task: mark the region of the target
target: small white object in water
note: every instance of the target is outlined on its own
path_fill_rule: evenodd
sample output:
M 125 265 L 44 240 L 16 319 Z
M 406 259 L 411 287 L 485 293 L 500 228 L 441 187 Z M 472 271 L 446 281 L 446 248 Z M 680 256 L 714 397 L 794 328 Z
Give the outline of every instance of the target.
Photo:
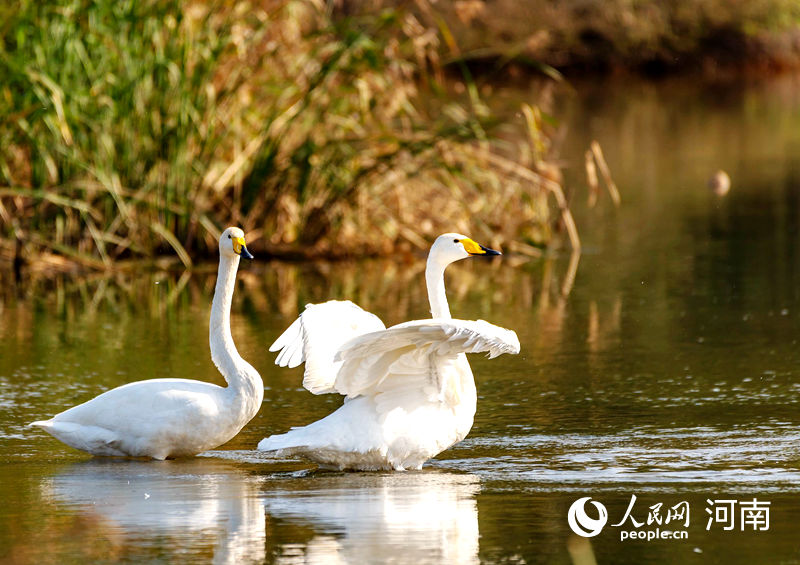
M 151 496 L 147 493 L 144 493 L 144 497 L 145 499 L 149 499 L 150 497 Z
M 731 181 L 729 175 L 723 170 L 719 170 L 711 176 L 707 184 L 713 193 L 718 196 L 724 196 L 730 191 Z

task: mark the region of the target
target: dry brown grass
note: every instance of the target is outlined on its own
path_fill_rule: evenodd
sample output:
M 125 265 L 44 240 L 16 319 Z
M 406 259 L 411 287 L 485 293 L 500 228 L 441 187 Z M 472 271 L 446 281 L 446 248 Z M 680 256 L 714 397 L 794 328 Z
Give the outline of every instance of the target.
M 0 68 L 9 78 L 0 93 L 0 255 L 30 261 L 60 257 L 89 268 L 110 268 L 121 259 L 173 255 L 188 267 L 198 257 L 214 255 L 219 230 L 232 223 L 245 227 L 252 248 L 262 254 L 314 256 L 377 254 L 401 247 L 424 247 L 440 232 L 461 230 L 489 242 L 534 254 L 538 248 L 560 242 L 561 225 L 575 248 L 580 244 L 560 186 L 540 175 L 547 159 L 547 135 L 536 107 L 525 106 L 527 129 L 514 147 L 494 136 L 498 121 L 485 106 L 467 75 L 463 96 L 448 92 L 439 61 L 441 35 L 411 14 L 390 10 L 371 17 L 333 20 L 321 0 L 205 3 L 151 0 L 133 5 L 103 5 L 77 0 L 45 6 L 18 0 L 2 28 Z

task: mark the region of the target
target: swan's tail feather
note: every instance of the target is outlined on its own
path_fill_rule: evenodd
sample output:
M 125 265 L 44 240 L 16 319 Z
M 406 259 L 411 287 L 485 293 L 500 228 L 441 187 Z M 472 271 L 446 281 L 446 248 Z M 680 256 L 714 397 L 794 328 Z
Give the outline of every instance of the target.
M 293 449 L 302 449 L 310 447 L 309 443 L 302 433 L 303 428 L 295 428 L 286 433 L 273 435 L 263 439 L 259 442 L 257 448 L 262 451 L 273 451 Z
M 120 447 L 119 437 L 115 432 L 99 426 L 83 425 L 61 420 L 50 419 L 50 420 L 33 422 L 27 425 L 39 427 L 60 441 L 73 448 L 87 452 L 94 455 L 115 456 L 133 455 Z M 156 459 L 164 458 L 153 455 Z
M 27 427 L 31 427 L 50 428 L 53 426 L 53 420 L 51 419 L 49 420 L 39 421 L 35 421 L 28 424 L 27 423 Z
M 259 450 L 269 452 L 272 456 L 281 458 L 290 457 L 300 457 L 313 462 L 323 469 L 373 471 L 397 469 L 403 470 L 402 466 L 394 463 L 387 458 L 386 449 L 375 448 L 362 450 L 356 449 L 351 450 L 318 442 L 308 437 L 308 431 L 304 427 L 284 434 L 274 435 L 261 440 L 258 445 Z M 420 468 L 424 461 L 420 461 L 414 468 Z

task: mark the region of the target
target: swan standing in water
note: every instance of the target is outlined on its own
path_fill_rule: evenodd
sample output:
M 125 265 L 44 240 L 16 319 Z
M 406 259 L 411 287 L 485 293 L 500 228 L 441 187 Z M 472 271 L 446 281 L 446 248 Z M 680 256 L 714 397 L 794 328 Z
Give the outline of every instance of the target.
M 257 413 L 263 400 L 263 385 L 259 373 L 238 354 L 231 335 L 230 322 L 230 309 L 240 257 L 253 258 L 246 248 L 243 231 L 232 226 L 223 232 L 219 240 L 220 262 L 210 318 L 209 337 L 212 360 L 228 383 L 226 388 L 200 381 L 170 378 L 133 382 L 108 391 L 87 402 L 69 409 L 48 420 L 34 422 L 29 425 L 40 427 L 67 445 L 94 455 L 148 457 L 161 460 L 171 457 L 190 456 L 216 447 L 233 438 Z
M 518 353 L 520 346 L 515 332 L 484 322 L 451 319 L 444 286 L 444 270 L 451 263 L 472 256 L 500 255 L 463 235 L 448 233 L 437 238 L 429 253 L 425 275 L 433 319 L 407 322 L 387 329 L 378 318 L 348 301 L 334 301 L 308 306 L 300 316 L 271 346 L 270 351 L 280 351 L 275 364 L 294 367 L 305 361 L 303 386 L 314 394 L 337 392 L 346 397 L 343 405 L 330 415 L 309 425 L 263 439 L 258 446 L 259 450 L 276 451 L 279 456 L 300 455 L 328 468 L 357 470 L 420 469 L 424 462 L 463 439 L 472 427 L 477 397 L 474 379 L 465 352 L 489 352 L 490 359 L 504 353 Z

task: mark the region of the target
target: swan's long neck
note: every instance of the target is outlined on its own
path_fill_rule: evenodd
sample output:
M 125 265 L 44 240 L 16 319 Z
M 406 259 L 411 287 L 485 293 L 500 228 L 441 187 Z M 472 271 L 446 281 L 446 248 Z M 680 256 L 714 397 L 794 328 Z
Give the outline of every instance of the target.
M 231 332 L 230 321 L 231 304 L 240 257 L 222 255 L 220 259 L 218 274 L 211 310 L 209 328 L 209 337 L 212 360 L 229 385 L 229 389 L 235 394 L 241 394 L 249 398 L 263 398 L 263 385 L 260 381 L 260 377 L 253 367 L 241 358 L 234 344 Z
M 459 441 L 465 437 L 471 428 L 476 408 L 477 392 L 472 372 L 465 354 L 461 353 L 448 367 L 450 378 L 453 378 L 457 393 L 452 400 L 452 409 L 456 412 L 458 424 L 456 431 Z M 431 259 L 429 255 L 425 273 L 431 313 L 434 318 L 451 318 L 449 307 L 446 296 L 444 278 L 444 272 L 447 265 Z
M 431 309 L 431 313 L 434 318 L 451 318 L 450 312 L 445 290 L 444 271 L 447 265 L 443 265 L 429 257 L 426 266 L 425 274 L 428 294 Z

